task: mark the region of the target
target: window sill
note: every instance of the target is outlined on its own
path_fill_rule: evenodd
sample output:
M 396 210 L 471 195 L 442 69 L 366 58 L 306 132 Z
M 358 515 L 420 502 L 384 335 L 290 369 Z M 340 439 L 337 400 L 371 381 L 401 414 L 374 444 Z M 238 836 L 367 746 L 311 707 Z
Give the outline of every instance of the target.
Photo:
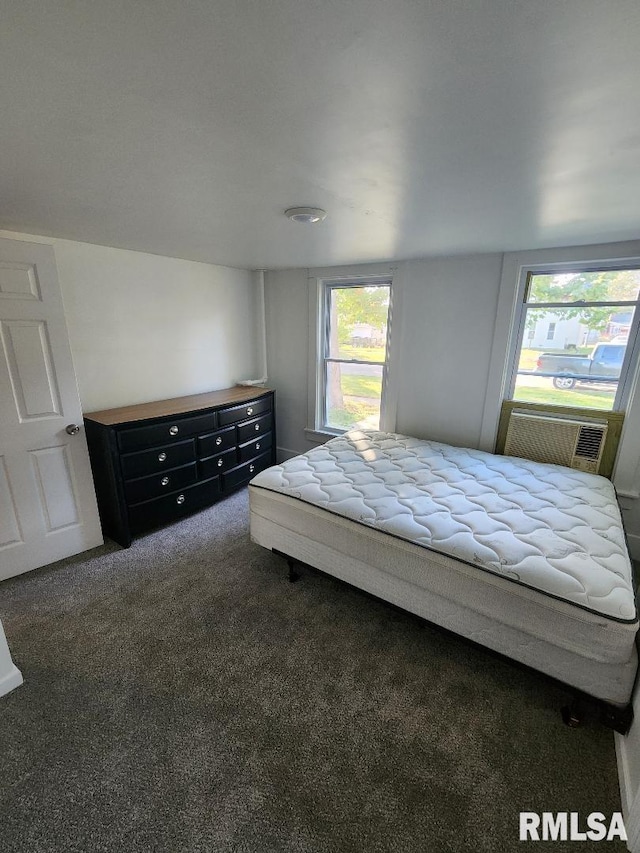
M 337 431 L 333 432 L 314 429 L 309 428 L 305 428 L 304 431 L 306 439 L 319 444 L 323 444 L 330 439 L 342 435 L 346 431 Z

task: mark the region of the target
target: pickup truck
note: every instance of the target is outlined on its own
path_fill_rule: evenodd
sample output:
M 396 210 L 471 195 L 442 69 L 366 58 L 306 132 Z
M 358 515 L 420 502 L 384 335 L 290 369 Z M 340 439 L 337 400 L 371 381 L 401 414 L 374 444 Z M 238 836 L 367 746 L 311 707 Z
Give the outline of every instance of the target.
M 590 356 L 583 357 L 569 354 L 545 352 L 541 354 L 537 361 L 536 372 L 553 377 L 553 385 L 558 389 L 564 390 L 573 388 L 578 382 L 611 382 L 619 379 L 626 348 L 626 343 L 601 343 L 596 345 Z

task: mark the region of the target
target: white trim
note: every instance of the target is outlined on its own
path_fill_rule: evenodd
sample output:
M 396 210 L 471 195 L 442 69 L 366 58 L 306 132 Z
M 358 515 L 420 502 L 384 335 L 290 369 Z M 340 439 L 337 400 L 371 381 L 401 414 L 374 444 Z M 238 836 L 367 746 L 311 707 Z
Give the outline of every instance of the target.
M 497 309 L 491 351 L 490 362 L 480 435 L 479 447 L 483 450 L 493 452 L 495 445 L 508 365 L 507 353 L 510 349 L 518 300 L 517 282 L 519 281 L 519 264 L 516 255 L 504 255 L 503 259 Z
M 503 256 L 503 261 L 498 303 L 480 437 L 480 449 L 494 450 L 501 407 L 514 365 L 514 357 L 519 331 L 516 324 L 520 317 L 520 310 L 527 271 L 542 272 L 552 268 L 557 271 L 588 265 L 623 266 L 640 263 L 640 241 L 610 244 L 508 253 Z M 622 470 L 623 459 L 627 472 L 633 457 L 631 468 L 636 473 L 621 485 L 626 490 L 635 490 L 640 474 L 640 468 L 637 464 L 640 447 L 640 434 L 633 442 L 633 448 L 625 442 L 623 433 L 617 470 Z M 625 395 L 629 394 L 629 403 L 626 421 L 640 420 L 640 394 L 634 394 L 630 384 L 626 382 Z M 638 382 L 638 367 L 633 381 Z M 635 347 L 640 346 L 636 340 Z
M 308 358 L 308 387 L 307 426 L 304 431 L 307 439 L 317 443 L 323 443 L 330 438 L 342 434 L 342 431 L 331 432 L 323 428 L 319 414 L 322 410 L 323 366 L 320 347 L 323 337 L 324 303 L 325 285 L 355 285 L 360 281 L 390 283 L 390 303 L 387 328 L 387 341 L 386 364 L 384 371 L 383 394 L 381 402 L 381 430 L 395 432 L 398 392 L 398 383 L 389 381 L 393 364 L 395 374 L 400 352 L 398 325 L 402 301 L 401 287 L 397 287 L 399 266 L 373 264 L 355 268 L 321 268 L 307 271 L 308 283 L 308 323 L 309 335 Z
M 629 811 L 633 803 L 633 798 L 629 767 L 628 751 L 626 747 L 627 743 L 626 737 L 618 733 L 614 733 L 614 738 L 618 770 L 622 808 L 626 826 Z
M 23 678 L 21 673 L 13 663 L 11 668 L 0 680 L 0 697 L 4 696 L 19 686 L 23 684 Z
M 8 693 L 23 683 L 23 678 L 21 673 L 14 664 L 12 659 L 2 624 L 0 620 L 0 697 Z
M 402 266 L 391 268 L 390 278 L 391 282 L 388 322 L 385 380 L 381 405 L 380 430 L 386 432 L 396 432 L 397 410 L 401 371 L 401 359 L 400 330 L 402 326 L 403 286 Z
M 258 363 L 257 374 L 264 379 L 266 383 L 268 376 L 266 329 L 265 281 L 264 276 L 265 270 L 260 269 L 253 272 L 253 278 L 255 287 L 256 303 L 256 354 Z
M 306 439 L 316 443 L 322 444 L 330 439 L 342 434 L 341 432 L 332 433 L 327 431 L 305 428 L 304 431 Z
M 633 853 L 640 853 L 640 791 L 633 792 L 630 777 L 628 753 L 627 745 L 629 740 L 624 736 L 615 732 L 614 737 L 619 780 L 623 817 L 628 840 L 627 847 Z
M 319 344 L 321 337 L 320 327 L 322 320 L 322 279 L 314 276 L 308 276 L 309 300 L 309 317 L 308 321 L 309 335 L 308 368 L 308 401 L 307 428 L 310 432 L 318 429 L 317 415 L 320 403 L 320 390 L 322 386 L 320 373 Z
M 278 446 L 276 449 L 276 456 L 278 464 L 295 457 L 301 454 L 297 451 L 286 448 Z

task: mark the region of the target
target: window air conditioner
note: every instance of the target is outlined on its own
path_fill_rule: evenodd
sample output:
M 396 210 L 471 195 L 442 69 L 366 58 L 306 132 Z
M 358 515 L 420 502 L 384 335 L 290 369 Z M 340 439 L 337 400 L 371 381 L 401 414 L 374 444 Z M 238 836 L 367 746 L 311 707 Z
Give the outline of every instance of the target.
M 515 410 L 511 412 L 505 443 L 504 454 L 521 457 L 541 462 L 563 465 L 592 473 L 598 473 L 602 457 L 608 426 L 606 422 L 598 421 L 580 421 L 558 416 L 535 414 Z

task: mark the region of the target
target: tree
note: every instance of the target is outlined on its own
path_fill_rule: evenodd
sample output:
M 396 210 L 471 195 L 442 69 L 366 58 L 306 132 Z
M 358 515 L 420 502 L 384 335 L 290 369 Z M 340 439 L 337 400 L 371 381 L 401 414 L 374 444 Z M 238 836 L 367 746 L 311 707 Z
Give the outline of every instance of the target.
M 335 300 L 338 323 L 338 336 L 341 343 L 345 342 L 350 338 L 352 328 L 359 324 L 369 325 L 379 331 L 383 331 L 387 322 L 389 303 L 389 286 L 373 286 L 337 288 L 332 291 L 332 301 Z
M 612 313 L 612 306 L 594 307 L 586 307 L 578 303 L 599 302 L 633 301 L 637 299 L 640 286 L 640 272 L 636 270 L 612 270 L 608 271 L 584 272 L 555 275 L 533 275 L 527 303 L 534 307 L 536 303 L 556 303 L 562 306 L 557 309 L 528 310 L 526 324 L 527 328 L 533 328 L 539 319 L 550 314 L 561 314 L 564 319 L 577 318 L 591 329 L 602 332 L 606 327 Z

